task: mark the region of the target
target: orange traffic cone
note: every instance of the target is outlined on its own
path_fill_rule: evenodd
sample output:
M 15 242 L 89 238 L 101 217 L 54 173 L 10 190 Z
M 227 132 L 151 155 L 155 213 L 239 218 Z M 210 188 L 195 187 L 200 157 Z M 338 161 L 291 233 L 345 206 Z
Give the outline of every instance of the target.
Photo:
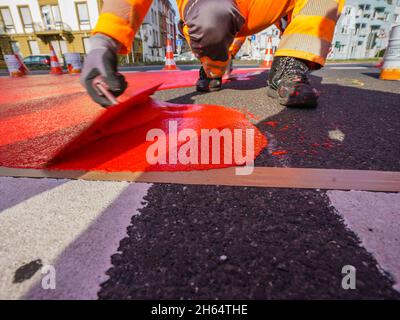
M 392 27 L 389 38 L 389 42 L 384 56 L 383 65 L 381 68 L 380 79 L 385 80 L 395 80 L 400 81 L 400 56 L 399 52 L 400 44 L 400 24 Z
M 165 66 L 163 70 L 179 70 L 179 69 L 176 65 L 173 56 L 172 44 L 170 39 L 167 39 L 166 53 L 166 57 Z
M 4 58 L 11 77 L 21 77 L 25 75 L 28 71 L 28 70 L 24 64 L 19 54 L 12 54 L 8 55 L 4 55 Z
M 56 75 L 60 75 L 63 74 L 62 68 L 60 66 L 59 61 L 56 54 L 54 49 L 52 45 L 50 43 L 50 64 L 51 62 L 50 74 Z
M 262 68 L 266 68 L 270 69 L 272 65 L 273 58 L 272 39 L 269 35 L 267 42 L 267 47 L 265 53 L 265 57 L 263 61 L 260 66 Z
M 22 74 L 23 72 L 23 75 L 25 75 L 29 73 L 29 70 L 23 61 L 20 55 L 18 53 L 14 55 L 20 64 L 20 68 L 19 69 Z

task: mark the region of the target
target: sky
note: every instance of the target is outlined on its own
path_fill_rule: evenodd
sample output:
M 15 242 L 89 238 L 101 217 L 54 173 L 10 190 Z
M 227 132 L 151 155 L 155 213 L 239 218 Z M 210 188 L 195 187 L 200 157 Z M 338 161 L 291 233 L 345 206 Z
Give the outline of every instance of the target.
M 177 5 L 176 0 L 169 0 L 173 7 L 175 11 L 177 19 L 177 20 L 181 19 L 179 17 L 179 11 Z

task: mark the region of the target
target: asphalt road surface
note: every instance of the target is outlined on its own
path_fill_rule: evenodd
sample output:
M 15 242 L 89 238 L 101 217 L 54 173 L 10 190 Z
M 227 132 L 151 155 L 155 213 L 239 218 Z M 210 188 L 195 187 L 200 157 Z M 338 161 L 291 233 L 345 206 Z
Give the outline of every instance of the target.
M 13 299 L 19 298 L 162 299 L 400 299 L 400 193 L 312 190 L 110 182 L 98 182 L 2 177 L 0 181 L 0 298 Z M 256 159 L 256 166 L 262 166 L 400 171 L 400 82 L 386 82 L 378 79 L 379 71 L 368 64 L 352 65 L 331 65 L 313 74 L 312 81 L 321 93 L 319 107 L 314 109 L 287 109 L 267 97 L 265 89 L 266 72 L 249 80 L 228 83 L 221 92 L 198 94 L 193 87 L 156 92 L 157 99 L 179 103 L 206 103 L 238 108 L 255 115 L 253 121 L 270 141 L 268 148 Z M 57 286 L 55 290 L 43 290 L 43 267 L 47 265 L 55 266 Z M 353 266 L 356 271 L 356 289 L 342 289 L 343 266 Z

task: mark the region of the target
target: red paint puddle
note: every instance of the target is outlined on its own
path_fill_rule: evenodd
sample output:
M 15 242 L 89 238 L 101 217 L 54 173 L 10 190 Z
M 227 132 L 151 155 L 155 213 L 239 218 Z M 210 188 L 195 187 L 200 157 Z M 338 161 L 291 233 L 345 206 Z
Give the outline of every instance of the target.
M 139 85 L 144 88 L 146 83 L 160 81 L 154 73 L 132 73 L 127 77 L 130 84 L 128 93 L 121 97 L 122 105 L 105 109 L 96 106 L 87 95 L 81 95 L 82 88 L 75 85 L 78 78 L 69 76 L 51 77 L 47 76 L 50 87 L 55 87 L 52 94 L 57 91 L 78 94 L 64 99 L 58 97 L 54 106 L 55 97 L 42 95 L 46 82 L 43 76 L 37 79 L 39 89 L 35 87 L 34 77 L 26 78 L 28 85 L 21 80 L 19 87 L 13 88 L 8 84 L 11 96 L 23 97 L 23 101 L 16 99 L 11 108 L 0 109 L 0 166 L 22 168 L 45 168 L 69 170 L 138 171 L 174 171 L 199 170 L 232 166 L 243 163 L 233 157 L 232 163 L 224 163 L 224 155 L 233 153 L 233 142 L 222 146 L 220 153 L 222 163 L 207 164 L 202 161 L 200 155 L 206 151 L 201 143 L 184 154 L 189 155 L 198 153 L 197 162 L 188 164 L 172 164 L 174 155 L 186 145 L 184 141 L 179 142 L 171 149 L 167 148 L 165 157 L 168 163 L 150 165 L 146 159 L 146 152 L 154 142 L 146 141 L 146 136 L 150 130 L 158 128 L 165 132 L 167 145 L 176 137 L 169 132 L 170 124 L 176 122 L 178 133 L 183 129 L 191 129 L 201 141 L 202 129 L 226 130 L 233 135 L 234 130 L 242 129 L 238 136 L 245 142 L 245 133 L 247 129 L 254 130 L 254 156 L 255 158 L 268 143 L 262 133 L 246 119 L 246 115 L 237 110 L 214 105 L 182 105 L 163 102 L 148 98 L 156 88 L 150 89 L 127 99 Z M 157 80 L 133 81 L 131 75 L 141 80 L 152 75 Z M 246 145 L 243 143 L 238 150 L 246 155 Z M 69 79 L 63 83 L 59 82 L 63 77 Z M 29 96 L 24 96 L 24 92 L 29 89 Z M 171 78 L 171 72 L 162 72 Z M 174 78 L 182 72 L 174 72 Z M 212 155 L 211 142 L 208 151 Z M 162 159 L 164 154 L 156 155 Z M 55 156 L 59 161 L 53 162 Z M 13 101 L 7 96 L 8 101 Z

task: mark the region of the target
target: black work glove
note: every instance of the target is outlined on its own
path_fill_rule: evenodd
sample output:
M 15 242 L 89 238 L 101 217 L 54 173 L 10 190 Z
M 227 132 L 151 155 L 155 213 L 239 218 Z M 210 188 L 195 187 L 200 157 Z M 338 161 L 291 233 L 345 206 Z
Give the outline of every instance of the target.
M 96 34 L 90 38 L 90 53 L 86 56 L 82 72 L 80 79 L 80 83 L 84 86 L 93 100 L 104 107 L 106 107 L 112 104 L 107 98 L 100 93 L 100 91 L 93 86 L 93 80 L 99 75 L 103 77 L 103 80 L 108 87 L 108 90 L 116 97 L 122 94 L 127 87 L 127 83 L 125 80 L 124 76 L 117 72 L 117 55 L 120 45 L 117 41 L 103 34 Z

